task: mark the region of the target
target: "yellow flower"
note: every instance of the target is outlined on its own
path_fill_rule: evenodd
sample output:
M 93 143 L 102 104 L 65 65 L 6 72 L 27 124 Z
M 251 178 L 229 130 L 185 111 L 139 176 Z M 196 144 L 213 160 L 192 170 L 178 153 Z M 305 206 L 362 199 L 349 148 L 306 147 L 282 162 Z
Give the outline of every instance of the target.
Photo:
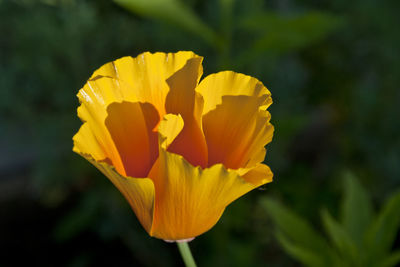
M 107 176 L 126 198 L 142 225 L 151 236 L 167 240 L 179 240 L 193 238 L 207 231 L 214 226 L 221 216 L 226 206 L 236 199 L 255 188 L 272 181 L 272 173 L 268 166 L 262 164 L 266 151 L 264 146 L 271 141 L 273 133 L 268 107 L 272 102 L 270 92 L 255 78 L 229 71 L 209 75 L 199 83 L 202 72 L 202 58 L 192 52 L 158 53 L 153 54 L 146 52 L 134 58 L 125 57 L 104 65 L 95 72 L 77 95 L 81 104 L 78 109 L 78 115 L 84 123 L 73 138 L 74 144 L 73 151 L 83 156 Z

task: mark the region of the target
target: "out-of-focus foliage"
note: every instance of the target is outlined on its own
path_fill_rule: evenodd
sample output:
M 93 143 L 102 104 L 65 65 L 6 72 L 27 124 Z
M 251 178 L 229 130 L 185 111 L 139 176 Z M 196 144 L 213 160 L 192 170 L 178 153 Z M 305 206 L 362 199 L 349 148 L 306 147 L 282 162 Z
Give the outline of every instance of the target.
M 276 236 L 285 251 L 304 265 L 314 267 L 322 266 L 347 267 L 355 266 L 393 267 L 400 263 L 400 250 L 391 251 L 400 228 L 400 192 L 395 193 L 386 201 L 381 209 L 375 215 L 369 195 L 351 173 L 345 175 L 343 188 L 344 194 L 340 209 L 341 217 L 339 222 L 325 209 L 320 213 L 327 238 L 317 232 L 311 224 L 277 201 L 271 198 L 264 198 L 260 201 L 277 227 Z
M 274 182 L 245 196 L 228 207 L 221 220 L 211 231 L 195 239 L 190 245 L 200 266 L 297 266 L 277 245 L 273 236 L 273 228 L 263 207 L 256 199 L 266 195 L 293 203 L 291 210 L 307 219 L 300 227 L 311 236 L 303 241 L 309 246 L 348 246 L 346 237 L 329 242 L 307 224 L 320 222 L 318 209 L 324 205 L 335 215 L 343 211 L 339 225 L 358 249 L 369 217 L 376 217 L 368 207 L 367 194 L 357 193 L 357 198 L 345 200 L 347 208 L 337 207 L 337 200 L 340 190 L 338 179 L 342 170 L 350 167 L 369 189 L 373 204 L 381 204 L 394 189 L 400 187 L 400 110 L 400 49 L 399 18 L 400 0 L 358 0 L 351 1 L 303 0 L 218 0 L 44 0 L 1 0 L 0 5 L 0 234 L 0 266 L 86 266 L 99 265 L 122 266 L 175 266 L 182 263 L 174 246 L 149 237 L 141 227 L 124 199 L 105 177 L 83 159 L 72 153 L 72 137 L 81 124 L 76 115 L 78 101 L 75 95 L 95 69 L 105 63 L 126 55 L 135 56 L 143 52 L 191 50 L 204 57 L 205 70 L 210 73 L 228 69 L 257 77 L 271 90 L 274 103 L 270 108 L 275 131 L 273 142 L 268 147 L 266 162 L 275 174 Z M 336 230 L 336 216 L 324 215 L 331 228 Z M 358 207 L 359 224 L 351 219 L 353 205 Z M 381 247 L 374 251 L 374 259 L 380 258 L 388 248 Z M 397 237 L 394 247 L 399 250 L 400 241 Z M 387 240 L 399 235 L 388 235 Z
M 325 38 L 335 31 L 344 26 L 343 18 L 330 14 L 326 14 L 322 12 L 311 11 L 301 14 L 278 14 L 274 12 L 267 12 L 250 16 L 243 19 L 241 27 L 248 32 L 253 32 L 259 35 L 251 45 L 248 53 L 245 54 L 247 61 L 253 60 L 263 52 L 277 56 L 285 53 L 292 52 L 317 43 Z
M 157 19 L 163 22 L 166 21 L 174 24 L 198 35 L 210 44 L 215 45 L 219 43 L 217 35 L 203 22 L 185 5 L 181 1 L 177 0 L 115 0 L 115 2 L 129 10 L 151 18 Z

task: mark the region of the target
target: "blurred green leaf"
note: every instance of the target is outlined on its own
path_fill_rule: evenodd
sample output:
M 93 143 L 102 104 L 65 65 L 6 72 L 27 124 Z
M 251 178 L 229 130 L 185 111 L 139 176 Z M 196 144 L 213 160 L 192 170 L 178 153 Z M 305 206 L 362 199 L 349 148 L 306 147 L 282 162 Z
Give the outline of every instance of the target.
M 221 45 L 221 41 L 215 32 L 210 28 L 190 9 L 178 0 L 113 0 L 119 5 L 130 11 L 142 16 L 163 21 L 174 24 L 201 37 L 207 42 L 213 46 L 217 46 Z
M 375 219 L 367 233 L 367 245 L 371 252 L 374 259 L 381 260 L 380 256 L 381 257 L 386 258 L 386 255 L 390 250 L 392 246 L 400 227 L 400 191 L 391 196 L 387 201 L 376 219 Z
M 221 68 L 230 68 L 231 57 L 230 56 L 230 52 L 232 44 L 233 30 L 233 19 L 234 15 L 233 12 L 235 0 L 219 0 L 220 14 L 220 29 L 219 31 L 224 41 L 224 45 L 220 47 L 220 53 L 219 64 Z
M 282 239 L 285 243 L 285 245 L 292 248 L 290 252 L 299 251 L 301 247 L 304 254 L 310 254 L 311 252 L 326 260 L 330 258 L 330 250 L 328 245 L 324 239 L 303 219 L 292 212 L 287 208 L 285 206 L 274 200 L 269 198 L 263 198 L 261 203 L 277 226 L 282 235 L 285 235 L 292 243 L 286 242 L 286 239 Z M 293 243 L 293 246 L 289 245 Z
M 225 31 L 229 33 L 230 34 L 231 33 L 233 9 L 235 0 L 219 0 L 221 8 L 221 31 Z
M 354 242 L 349 235 L 345 230 L 331 215 L 327 210 L 323 210 L 321 215 L 324 226 L 326 231 L 332 242 L 336 247 L 340 253 L 347 261 L 352 263 L 355 266 L 360 266 L 357 261 L 358 257 L 358 253 L 357 248 Z
M 391 267 L 398 266 L 398 265 L 400 262 L 400 251 L 396 251 L 391 254 L 383 259 L 382 263 L 377 266 L 384 267 Z
M 315 251 L 310 249 L 305 249 L 304 247 L 296 245 L 296 244 L 288 239 L 285 234 L 278 230 L 276 233 L 276 236 L 278 240 L 282 246 L 286 251 L 289 254 L 293 257 L 297 259 L 305 265 L 308 266 L 316 267 L 325 266 L 326 262 L 323 256 Z
M 368 194 L 362 186 L 354 176 L 349 172 L 344 175 L 344 196 L 341 209 L 342 223 L 345 229 L 358 246 L 362 246 L 365 231 L 370 224 L 372 220 L 373 213 L 371 201 Z
M 266 12 L 248 17 L 243 20 L 241 24 L 242 28 L 248 31 L 257 33 L 259 36 L 254 42 L 247 55 L 253 57 L 262 52 L 266 52 L 274 54 L 279 54 L 301 49 L 320 41 L 339 28 L 344 25 L 344 21 L 341 17 L 323 12 L 312 11 L 301 15 L 283 15 L 270 12 Z
M 355 177 L 347 172 L 344 187 L 344 199 L 342 209 L 343 224 L 339 223 L 327 210 L 322 210 L 321 215 L 325 230 L 330 239 L 330 245 L 314 230 L 310 224 L 273 199 L 264 198 L 261 203 L 267 210 L 269 215 L 277 226 L 276 237 L 286 252 L 307 266 L 317 266 L 360 267 L 364 266 L 385 267 L 395 266 L 400 260 L 400 251 L 390 253 L 400 227 L 400 192 L 398 192 L 387 201 L 379 214 L 373 219 L 371 203 L 368 193 L 364 190 Z

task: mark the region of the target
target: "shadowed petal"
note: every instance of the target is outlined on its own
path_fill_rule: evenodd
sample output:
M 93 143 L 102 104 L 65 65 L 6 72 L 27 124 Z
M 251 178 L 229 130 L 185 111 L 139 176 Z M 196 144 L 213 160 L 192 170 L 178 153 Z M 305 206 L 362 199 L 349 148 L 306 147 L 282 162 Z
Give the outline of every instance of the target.
M 134 96 L 129 96 L 129 89 L 124 82 L 105 77 L 94 80 L 88 82 L 78 95 L 81 99 L 82 104 L 78 110 L 80 117 L 85 122 L 79 131 L 74 137 L 74 146 L 73 150 L 78 153 L 90 155 L 95 161 L 104 161 L 112 164 L 121 175 L 136 177 L 146 177 L 158 155 L 157 134 L 154 130 L 159 121 L 159 116 L 157 111 L 150 103 L 125 102 L 119 103 L 118 101 L 134 99 Z
M 107 109 L 108 113 L 105 123 L 107 129 L 119 153 L 123 166 L 124 170 L 117 170 L 125 176 L 138 177 L 146 177 L 150 170 L 158 155 L 158 140 L 157 133 L 155 129 L 159 121 L 159 116 L 157 111 L 150 103 L 126 102 L 120 103 L 113 103 L 109 105 Z
M 262 161 L 265 153 L 264 146 L 272 140 L 273 131 L 273 127 L 269 122 L 270 116 L 267 111 L 259 110 L 259 108 L 265 100 L 261 97 L 247 96 L 242 95 L 240 96 L 222 96 L 222 102 L 215 109 L 207 113 L 203 118 L 203 127 L 208 147 L 208 162 L 209 166 L 218 163 L 223 163 L 225 167 L 234 169 L 250 167 Z
M 202 74 L 202 58 L 194 58 L 189 60 L 188 60 L 185 66 L 174 74 L 167 80 L 170 90 L 166 98 L 166 103 L 165 105 L 167 113 L 178 114 L 182 116 L 184 123 L 184 127 L 169 148 L 168 151 L 181 155 L 193 165 L 205 167 L 207 164 L 207 147 L 202 129 L 201 117 L 203 105 L 203 100 L 201 96 L 194 91 Z

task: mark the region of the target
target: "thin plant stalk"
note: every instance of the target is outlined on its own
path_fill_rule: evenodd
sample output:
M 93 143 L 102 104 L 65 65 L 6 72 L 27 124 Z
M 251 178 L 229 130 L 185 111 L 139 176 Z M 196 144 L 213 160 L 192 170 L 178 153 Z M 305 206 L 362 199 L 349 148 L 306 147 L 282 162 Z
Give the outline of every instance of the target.
M 177 245 L 186 267 L 196 267 L 196 264 L 192 255 L 188 242 L 177 242 Z

